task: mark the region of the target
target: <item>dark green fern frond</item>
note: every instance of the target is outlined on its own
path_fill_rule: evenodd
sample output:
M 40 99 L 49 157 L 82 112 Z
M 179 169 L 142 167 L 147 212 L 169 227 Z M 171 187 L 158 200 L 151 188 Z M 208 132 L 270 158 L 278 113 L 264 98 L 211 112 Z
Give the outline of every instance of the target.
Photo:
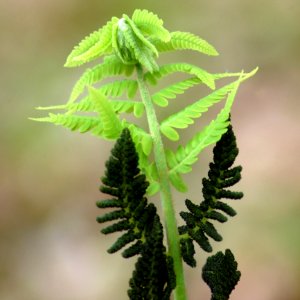
M 113 196 L 114 198 L 110 200 L 106 200 L 97 202 L 98 208 L 105 208 L 109 207 L 118 209 L 96 218 L 99 223 L 103 223 L 109 221 L 120 221 L 101 230 L 105 234 L 125 230 L 128 231 L 120 237 L 112 246 L 108 251 L 111 253 L 116 252 L 128 244 L 136 240 L 139 241 L 144 239 L 145 227 L 148 223 L 152 223 L 156 210 L 153 204 L 148 204 L 145 195 L 148 184 L 144 175 L 140 173 L 138 166 L 138 157 L 128 129 L 124 129 L 121 135 L 117 141 L 111 153 L 112 154 L 106 164 L 106 171 L 105 176 L 102 180 L 104 186 L 100 187 L 102 192 Z M 136 253 L 129 253 L 127 249 L 124 256 L 128 257 L 131 254 L 138 254 Z M 140 248 L 135 247 L 135 251 L 140 251 Z
M 141 255 L 136 263 L 134 272 L 130 281 L 130 290 L 127 292 L 131 300 L 169 300 L 171 292 L 176 287 L 176 280 L 173 268 L 173 262 L 171 257 L 167 256 L 165 247 L 163 244 L 163 228 L 157 214 L 154 218 L 153 223 L 148 226 L 145 236 L 145 243 Z
M 214 156 L 213 163 L 210 163 L 210 169 L 208 173 L 208 178 L 203 178 L 203 187 L 202 191 L 204 199 L 198 206 L 188 199 L 185 202 L 189 212 L 181 212 L 180 215 L 187 224 L 179 227 L 179 232 L 181 236 L 180 244 L 183 258 L 186 263 L 193 267 L 197 264 L 194 258 L 195 251 L 193 241 L 196 241 L 203 250 L 207 252 L 212 252 L 212 247 L 209 240 L 209 237 L 216 241 L 221 241 L 222 237 L 218 232 L 211 221 L 217 221 L 222 223 L 227 221 L 227 216 L 233 216 L 236 214 L 235 210 L 225 203 L 219 200 L 223 198 L 232 199 L 241 199 L 244 193 L 236 192 L 226 189 L 235 184 L 241 179 L 241 166 L 231 168 L 238 154 L 238 150 L 235 137 L 231 125 L 229 124 L 227 132 L 223 134 L 221 139 L 217 142 L 213 150 Z
M 234 256 L 230 250 L 226 249 L 224 254 L 221 252 L 217 252 L 214 256 L 208 257 L 207 261 L 202 270 L 202 276 L 203 280 L 207 283 L 211 290 L 212 294 L 211 300 L 228 300 L 231 293 L 240 279 L 241 275 L 241 272 L 237 270 L 237 263 L 235 260 Z
M 155 207 L 152 203 L 148 204 L 147 200 L 144 196 L 148 187 L 148 183 L 138 167 L 138 157 L 133 140 L 131 138 L 130 131 L 126 128 L 122 132 L 113 149 L 111 152 L 111 156 L 107 162 L 105 175 L 102 179 L 103 185 L 101 191 L 114 197 L 113 198 L 96 202 L 99 208 L 111 208 L 113 210 L 97 218 L 98 223 L 113 221 L 115 222 L 101 230 L 102 233 L 107 234 L 113 233 L 121 231 L 126 233 L 119 237 L 116 241 L 108 250 L 109 253 L 114 253 L 126 246 L 128 246 L 122 253 L 123 257 L 128 258 L 138 254 L 140 256 L 136 264 L 136 268 L 130 281 L 130 289 L 128 292 L 130 299 L 164 299 L 166 300 L 170 298 L 171 291 L 175 288 L 176 283 L 172 259 L 166 254 L 166 250 L 163 244 L 163 230 Z

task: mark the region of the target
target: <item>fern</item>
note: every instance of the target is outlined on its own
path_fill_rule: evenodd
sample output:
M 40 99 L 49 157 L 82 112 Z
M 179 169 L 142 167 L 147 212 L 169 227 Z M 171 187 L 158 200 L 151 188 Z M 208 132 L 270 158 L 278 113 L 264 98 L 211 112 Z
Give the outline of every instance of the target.
M 122 230 L 126 231 L 108 251 L 113 253 L 127 246 L 123 253 L 124 257 L 140 255 L 130 283 L 129 298 L 134 299 L 169 299 L 171 291 L 174 287 L 174 300 L 186 300 L 186 295 L 182 265 L 182 258 L 190 265 L 195 265 L 194 254 L 194 240 L 206 251 L 211 251 L 210 238 L 219 241 L 221 237 L 210 220 L 227 221 L 225 214 L 233 217 L 235 213 L 232 207 L 218 200 L 229 196 L 236 199 L 240 198 L 242 194 L 225 190 L 219 186 L 220 182 L 225 186 L 236 182 L 239 178 L 240 168 L 235 168 L 219 173 L 212 167 L 207 180 L 203 181 L 204 203 L 199 205 L 193 204 L 190 200 L 186 201 L 188 211 L 180 214 L 187 224 L 178 228 L 172 200 L 171 185 L 181 192 L 187 191 L 188 187 L 182 176 L 191 171 L 202 150 L 214 144 L 220 145 L 230 131 L 230 120 L 231 108 L 241 83 L 248 79 L 256 73 L 257 69 L 250 72 L 220 73 L 213 74 L 198 66 L 185 62 L 177 62 L 161 65 L 157 61 L 158 57 L 174 50 L 191 50 L 214 57 L 219 53 L 210 43 L 191 33 L 179 31 L 171 32 L 165 28 L 162 20 L 155 14 L 144 9 L 136 9 L 131 16 L 124 14 L 120 18 L 114 17 L 102 27 L 86 37 L 74 48 L 68 57 L 65 66 L 70 67 L 77 66 L 100 59 L 95 65 L 86 70 L 75 84 L 67 104 L 36 108 L 40 110 L 60 110 L 64 112 L 31 119 L 42 122 L 48 122 L 81 132 L 89 132 L 104 139 L 117 141 L 111 157 L 107 164 L 108 170 L 104 179 L 102 191 L 111 195 L 113 199 L 98 202 L 98 207 L 116 209 L 98 218 L 98 222 L 118 221 L 101 230 L 106 234 Z M 188 89 L 200 85 L 208 91 L 207 95 L 195 101 L 179 111 L 170 115 L 166 110 L 164 120 L 158 121 L 156 108 L 164 109 L 180 95 L 184 94 Z M 187 128 L 196 121 L 211 107 L 224 100 L 225 103 L 215 118 L 202 128 L 198 129 L 190 140 L 184 146 L 180 141 L 179 131 Z M 145 193 L 150 196 L 160 193 L 168 247 L 163 244 L 162 227 L 154 204 L 148 204 Z M 151 94 L 149 84 L 156 85 L 163 77 L 170 77 L 177 73 L 182 73 L 188 77 L 172 83 Z M 164 138 L 177 143 L 174 151 L 164 148 Z M 139 118 L 146 115 L 148 127 L 142 122 L 135 122 L 135 118 Z M 224 150 L 224 162 L 229 154 Z M 227 79 L 226 84 L 222 84 L 222 79 Z M 231 259 L 231 267 L 235 265 Z M 223 168 L 220 162 L 218 167 Z

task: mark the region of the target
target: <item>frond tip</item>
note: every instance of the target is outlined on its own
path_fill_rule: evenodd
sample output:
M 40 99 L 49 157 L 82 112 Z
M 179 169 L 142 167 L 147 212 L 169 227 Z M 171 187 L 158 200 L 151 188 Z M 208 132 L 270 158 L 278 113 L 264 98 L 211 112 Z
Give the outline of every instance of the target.
M 241 275 L 241 272 L 237 270 L 237 263 L 230 249 L 226 249 L 224 255 L 222 252 L 218 252 L 214 255 L 208 258 L 202 270 L 202 276 L 203 280 L 207 283 L 211 290 L 212 294 L 211 300 L 227 300 L 240 279 Z

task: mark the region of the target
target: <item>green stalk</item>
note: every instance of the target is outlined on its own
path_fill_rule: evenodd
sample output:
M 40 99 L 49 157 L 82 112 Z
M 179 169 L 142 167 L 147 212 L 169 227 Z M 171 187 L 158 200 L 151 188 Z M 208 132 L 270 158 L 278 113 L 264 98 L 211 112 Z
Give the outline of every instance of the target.
M 173 205 L 168 174 L 168 169 L 158 121 L 148 88 L 144 80 L 143 68 L 137 64 L 137 79 L 142 100 L 144 104 L 148 122 L 149 130 L 153 140 L 153 145 L 154 157 L 158 173 L 160 185 L 161 204 L 166 228 L 168 247 L 169 252 L 173 259 L 174 263 L 174 269 L 176 276 L 176 287 L 174 293 L 174 300 L 185 300 L 187 299 L 185 287 L 185 283 L 182 263 L 176 217 L 175 216 L 175 211 Z

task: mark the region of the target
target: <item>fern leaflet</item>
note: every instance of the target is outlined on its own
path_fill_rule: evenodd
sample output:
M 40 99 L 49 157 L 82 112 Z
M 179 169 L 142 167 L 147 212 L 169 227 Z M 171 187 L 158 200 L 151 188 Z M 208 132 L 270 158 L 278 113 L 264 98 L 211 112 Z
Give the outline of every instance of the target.
M 90 61 L 102 55 L 112 53 L 112 45 L 111 41 L 112 31 L 112 27 L 118 20 L 118 18 L 113 17 L 111 21 L 107 22 L 107 24 L 97 31 L 93 33 L 80 42 L 71 53 L 68 57 L 65 66 L 68 67 L 73 67 L 81 65 Z
M 159 40 L 161 40 L 165 42 L 169 41 L 170 37 L 170 33 L 163 27 L 163 22 L 162 20 L 158 18 L 158 16 L 146 10 L 142 10 L 136 9 L 138 10 L 135 10 L 132 16 L 132 20 L 141 31 L 146 34 L 150 36 L 152 35 L 156 36 Z
M 68 103 L 74 102 L 84 90 L 86 86 L 91 85 L 102 80 L 104 78 L 111 76 L 120 75 L 124 73 L 128 76 L 132 73 L 134 69 L 134 65 L 125 65 L 118 59 L 114 55 L 104 60 L 104 62 L 90 69 L 87 69 L 79 79 L 74 86 Z
M 193 75 L 197 77 L 198 78 L 211 89 L 215 89 L 215 87 L 214 76 L 206 71 L 196 66 L 186 63 L 170 63 L 172 64 L 167 64 L 160 67 L 158 71 L 152 73 L 152 74 L 148 72 L 148 73 L 145 74 L 146 81 L 147 80 L 151 83 L 156 83 L 156 79 L 166 76 L 173 73 L 180 72 L 181 72 Z
M 29 118 L 32 120 L 42 122 L 47 122 L 52 123 L 56 125 L 60 125 L 73 131 L 77 130 L 82 133 L 84 133 L 88 131 L 92 131 L 93 134 L 97 135 L 101 135 L 102 133 L 103 127 L 102 123 L 100 119 L 96 117 L 92 117 L 72 115 L 64 114 L 57 114 L 49 113 L 49 117 L 39 118 Z
M 118 138 L 120 134 L 122 129 L 122 125 L 110 102 L 109 101 L 101 92 L 91 87 L 90 86 L 89 91 L 89 92 L 91 99 L 95 104 L 96 111 L 99 112 L 102 121 L 103 127 L 103 137 L 109 139 L 114 139 Z
M 209 107 L 221 101 L 235 86 L 236 82 L 227 85 L 217 90 L 186 107 L 182 110 L 170 116 L 161 122 L 160 129 L 165 136 L 171 140 L 175 141 L 179 139 L 179 136 L 177 132 L 174 128 L 179 128 L 181 129 L 186 128 L 190 125 L 194 123 L 193 119 L 198 118 L 202 115 L 202 113 L 207 111 Z
M 186 191 L 185 185 L 180 176 L 180 174 L 186 173 L 191 171 L 191 165 L 197 161 L 199 153 L 208 146 L 212 144 L 217 142 L 226 131 L 229 123 L 228 120 L 232 104 L 239 85 L 239 81 L 235 83 L 235 86 L 229 94 L 226 103 L 224 107 L 221 111 L 217 116 L 215 120 L 211 121 L 209 125 L 205 127 L 202 131 L 198 132 L 188 143 L 185 147 L 179 147 L 175 153 L 169 151 L 166 153 L 167 157 L 166 156 L 169 167 L 169 177 L 171 181 L 175 188 L 182 192 Z
M 195 35 L 191 33 L 187 32 L 184 32 L 176 31 L 170 33 L 171 39 L 167 42 L 163 42 L 157 39 L 152 41 L 154 42 L 153 43 L 156 47 L 159 52 L 161 52 L 173 50 L 185 50 L 185 49 L 198 51 L 204 54 L 214 56 L 218 55 L 218 53 L 214 47 L 206 41 Z
M 200 83 L 201 82 L 197 77 L 193 77 L 188 79 L 178 82 L 167 87 L 162 89 L 154 94 L 152 97 L 152 101 L 159 106 L 164 107 L 168 106 L 168 99 L 175 99 L 177 94 L 183 94 L 185 90 L 195 85 Z

